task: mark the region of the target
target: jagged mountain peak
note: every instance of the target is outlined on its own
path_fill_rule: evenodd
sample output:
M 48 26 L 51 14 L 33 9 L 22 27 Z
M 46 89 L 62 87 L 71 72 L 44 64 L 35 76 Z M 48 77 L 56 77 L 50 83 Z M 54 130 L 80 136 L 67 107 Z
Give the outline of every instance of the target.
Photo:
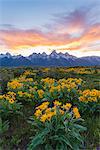
M 49 56 L 49 58 L 54 58 L 59 59 L 60 57 L 59 53 L 56 52 L 56 50 L 53 50 Z
M 13 58 L 16 59 L 24 57 L 20 54 L 18 55 L 14 55 Z
M 13 56 L 8 52 L 5 54 L 0 54 L 0 58 L 5 58 L 3 57 L 11 58 Z
M 2 54 L 0 54 L 0 66 L 7 66 L 5 67 L 10 66 L 89 66 L 98 65 L 96 66 L 100 65 L 100 57 L 96 56 L 90 56 L 78 58 L 74 56 L 69 54 L 70 53 L 63 53 L 61 52 L 57 53 L 56 50 L 54 50 L 50 53 L 52 54 L 47 55 L 44 51 L 41 55 L 41 53 L 33 53 L 30 55 L 26 57 L 25 57 L 21 55 L 12 56 L 10 53 Z
M 12 55 L 8 52 L 4 55 L 10 56 Z
M 50 53 L 53 54 L 57 54 L 56 50 L 54 50 Z
M 44 52 L 43 51 L 42 56 L 46 56 L 48 55 Z

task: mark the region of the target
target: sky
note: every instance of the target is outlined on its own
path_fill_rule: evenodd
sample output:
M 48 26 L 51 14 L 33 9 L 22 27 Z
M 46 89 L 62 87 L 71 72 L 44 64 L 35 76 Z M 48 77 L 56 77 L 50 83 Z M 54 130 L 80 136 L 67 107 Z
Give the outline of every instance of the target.
M 45 52 L 48 54 L 53 50 L 55 50 L 58 52 L 63 52 L 63 53 L 67 52 L 78 57 L 95 55 L 100 56 L 100 0 L 0 0 L 0 53 L 4 53 L 9 52 L 15 55 L 21 54 L 24 56 L 30 55 L 34 52 L 40 53 Z

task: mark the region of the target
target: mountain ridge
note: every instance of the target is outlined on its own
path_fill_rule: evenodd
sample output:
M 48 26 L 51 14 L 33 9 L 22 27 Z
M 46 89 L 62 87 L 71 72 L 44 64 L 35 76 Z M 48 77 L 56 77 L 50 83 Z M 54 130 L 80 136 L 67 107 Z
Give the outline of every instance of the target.
M 50 52 L 52 53 L 48 55 L 44 52 L 42 54 L 40 53 L 32 53 L 31 55 L 24 57 L 26 56 L 18 55 L 15 56 L 14 54 L 13 56 L 9 53 L 4 54 L 0 54 L 0 67 L 11 67 L 28 66 L 47 66 L 45 67 L 50 66 L 66 66 L 70 67 L 75 66 L 99 66 L 100 64 L 100 57 L 98 56 L 87 56 L 78 58 L 78 57 L 71 55 L 68 53 L 64 53 L 66 54 L 59 52 L 61 53 L 57 53 L 55 49 L 54 51 Z

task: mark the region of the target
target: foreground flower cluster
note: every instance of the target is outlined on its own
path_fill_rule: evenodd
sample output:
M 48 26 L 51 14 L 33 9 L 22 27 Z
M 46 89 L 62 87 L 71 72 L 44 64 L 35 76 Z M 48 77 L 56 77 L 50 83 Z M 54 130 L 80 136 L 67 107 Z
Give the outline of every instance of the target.
M 89 90 L 88 88 L 86 91 L 85 89 L 82 93 L 81 91 L 81 96 L 79 97 L 80 101 L 85 102 L 96 102 L 100 97 L 100 91 L 95 89 Z
M 1 101 L 3 98 L 3 100 L 7 100 L 9 103 L 13 104 L 15 102 L 16 98 L 16 93 L 9 91 L 7 94 L 1 95 L 0 96 Z
M 54 102 L 53 103 L 53 107 L 50 107 L 49 105 L 50 103 L 49 102 L 45 102 L 40 105 L 41 106 L 36 107 L 36 110 L 34 114 L 36 117 L 37 118 L 41 120 L 42 122 L 46 122 L 44 121 L 49 120 L 50 121 L 53 116 L 57 115 L 57 108 L 59 110 L 60 114 L 65 115 L 63 114 L 67 111 L 69 111 L 69 108 L 70 110 L 72 105 L 69 103 L 64 104 L 66 105 L 63 104 L 62 106 L 61 102 L 57 101 L 56 101 Z M 72 115 L 78 119 L 79 117 L 80 119 L 80 115 L 77 107 L 73 107 L 75 108 L 72 108 Z
M 76 106 L 72 107 L 71 103 L 62 104 L 62 103 L 57 100 L 50 105 L 50 102 L 43 102 L 41 105 L 37 106 L 34 114 L 34 118 L 32 115 L 31 121 L 33 129 L 35 129 L 35 135 L 32 139 L 29 145 L 28 150 L 33 149 L 39 149 L 37 148 L 44 149 L 56 150 L 63 149 L 75 149 L 76 146 L 79 150 L 79 148 L 82 144 L 83 143 L 83 139 L 80 133 L 81 133 L 87 129 L 81 125 L 79 125 L 80 123 L 78 122 L 83 121 L 80 117 L 80 115 L 77 107 Z
M 8 91 L 6 94 L 2 95 L 0 95 L 1 102 L 8 103 L 11 105 L 15 103 L 17 104 L 19 102 L 23 103 L 26 101 L 35 103 L 33 104 L 35 105 L 39 103 L 37 102 L 42 102 L 42 100 L 46 100 L 51 103 L 57 99 L 57 100 L 63 104 L 68 103 L 70 103 L 79 106 L 77 107 L 81 107 L 78 109 L 83 109 L 83 105 L 80 104 L 83 103 L 88 103 L 86 104 L 87 106 L 89 102 L 95 102 L 95 106 L 98 101 L 100 97 L 100 91 L 95 89 L 88 89 L 82 90 L 83 84 L 85 84 L 85 82 L 80 78 L 68 78 L 66 79 L 64 78 L 57 80 L 53 78 L 49 78 L 49 77 L 43 79 L 37 80 L 32 79 L 34 78 L 28 77 L 34 75 L 34 73 L 29 72 L 31 71 L 26 71 L 18 78 L 16 78 L 9 82 L 8 83 Z M 84 106 L 85 108 L 85 105 Z

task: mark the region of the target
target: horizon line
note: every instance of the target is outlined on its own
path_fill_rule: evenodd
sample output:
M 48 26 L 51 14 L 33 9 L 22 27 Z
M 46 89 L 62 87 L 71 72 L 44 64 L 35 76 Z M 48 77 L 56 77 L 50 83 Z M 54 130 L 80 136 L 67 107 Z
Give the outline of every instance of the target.
M 78 57 L 80 56 L 76 56 L 72 54 L 71 54 L 68 52 L 57 52 L 57 50 L 53 50 L 48 54 L 44 51 L 42 52 L 34 52 L 26 56 L 25 56 L 21 54 L 13 54 L 10 52 L 0 53 L 0 55 L 6 55 L 7 53 L 11 55 L 12 56 L 19 56 L 28 57 L 33 54 L 41 54 L 42 55 L 44 53 L 48 56 L 54 52 L 55 51 L 58 55 L 60 53 L 64 54 L 68 53 L 68 54 L 77 58 L 86 57 L 100 57 L 100 56 L 94 55 L 88 56 L 90 55 L 84 56 L 82 56 Z

